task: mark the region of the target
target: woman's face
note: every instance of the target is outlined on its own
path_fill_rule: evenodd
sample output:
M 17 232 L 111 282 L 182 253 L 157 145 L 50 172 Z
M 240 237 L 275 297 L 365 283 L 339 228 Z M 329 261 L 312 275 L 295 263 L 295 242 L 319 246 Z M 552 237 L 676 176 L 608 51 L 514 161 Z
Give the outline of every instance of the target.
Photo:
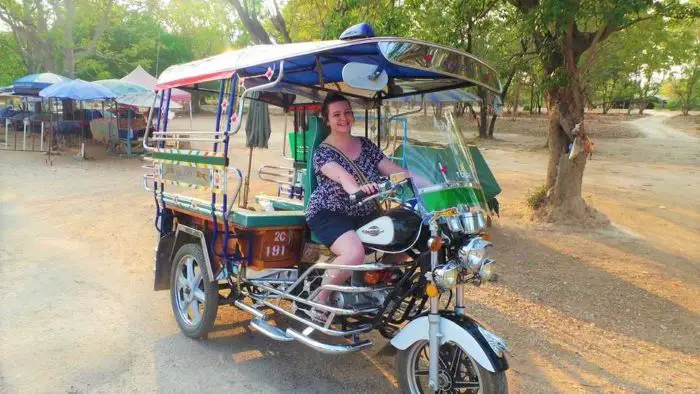
M 354 116 L 350 104 L 346 101 L 337 101 L 339 102 L 334 102 L 328 105 L 328 121 L 331 133 L 350 133 L 354 122 Z

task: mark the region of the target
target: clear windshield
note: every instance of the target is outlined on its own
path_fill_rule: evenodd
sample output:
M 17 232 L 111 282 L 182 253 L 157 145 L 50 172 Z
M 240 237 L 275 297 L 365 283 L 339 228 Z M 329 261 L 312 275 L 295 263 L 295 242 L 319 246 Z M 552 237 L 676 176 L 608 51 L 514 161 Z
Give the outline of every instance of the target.
M 411 132 L 411 138 L 405 138 L 401 148 L 395 152 L 395 158 L 401 161 L 402 166 L 407 169 L 415 176 L 412 180 L 418 203 L 425 212 L 436 212 L 465 205 L 471 208 L 479 208 L 486 209 L 485 197 L 480 184 L 474 162 L 469 147 L 465 142 L 462 133 L 449 110 L 442 119 L 434 119 L 431 130 Z

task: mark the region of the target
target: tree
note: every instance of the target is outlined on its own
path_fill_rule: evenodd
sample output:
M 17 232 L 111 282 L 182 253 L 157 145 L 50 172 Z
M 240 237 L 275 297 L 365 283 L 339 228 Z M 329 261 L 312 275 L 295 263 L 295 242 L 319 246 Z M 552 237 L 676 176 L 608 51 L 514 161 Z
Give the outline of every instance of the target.
M 671 73 L 669 94 L 680 104 L 683 115 L 688 115 L 688 112 L 695 107 L 695 103 L 700 99 L 700 51 L 700 21 L 696 20 L 669 26 L 672 38 L 669 42 L 669 49 L 672 62 L 676 66 Z
M 254 44 L 273 44 L 272 34 L 277 33 L 277 38 L 286 43 L 292 42 L 283 13 L 280 10 L 277 0 L 271 0 L 271 8 L 265 11 L 262 0 L 228 0 L 235 10 L 239 19 L 249 34 L 251 39 Z M 267 20 L 275 29 L 265 29 L 264 23 Z
M 544 211 L 546 217 L 551 220 L 570 218 L 582 219 L 589 216 L 589 209 L 582 197 L 581 188 L 587 157 L 585 153 L 569 160 L 569 147 L 577 137 L 581 139 L 587 137 L 584 119 L 585 99 L 585 87 L 582 78 L 595 59 L 600 44 L 616 33 L 644 20 L 665 16 L 676 17 L 688 17 L 690 12 L 698 12 L 674 2 L 655 2 L 647 0 L 633 0 L 621 2 L 611 0 L 603 1 L 571 0 L 564 2 L 549 0 L 509 0 L 518 10 L 527 23 L 527 30 L 537 50 L 548 84 L 546 94 L 549 123 L 549 156 L 546 180 L 547 195 Z
M 93 54 L 98 41 L 107 28 L 111 9 L 115 0 L 59 0 L 48 2 L 24 0 L 0 0 L 0 19 L 9 26 L 15 38 L 26 67 L 30 72 L 51 71 L 60 72 L 71 78 L 75 77 L 75 67 L 76 61 Z M 93 27 L 90 39 L 82 39 L 77 46 L 75 33 L 78 16 L 84 16 L 82 20 L 88 20 L 87 15 L 100 15 L 100 18 L 91 18 Z
M 19 78 L 26 74 L 27 71 L 22 59 L 18 54 L 18 50 L 16 46 L 16 41 L 10 32 L 0 32 L 0 52 L 3 53 L 3 60 L 0 64 L 0 86 L 4 86 L 9 85 Z

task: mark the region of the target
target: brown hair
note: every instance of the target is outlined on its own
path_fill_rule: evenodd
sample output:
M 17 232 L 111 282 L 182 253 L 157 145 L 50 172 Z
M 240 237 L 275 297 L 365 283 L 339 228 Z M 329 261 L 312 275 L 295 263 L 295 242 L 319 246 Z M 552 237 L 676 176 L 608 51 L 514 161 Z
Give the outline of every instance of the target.
M 351 106 L 350 101 L 346 97 L 339 93 L 331 92 L 325 98 L 322 105 L 322 110 L 321 114 L 323 119 L 324 124 L 328 125 L 329 119 L 329 105 L 333 103 L 343 101 L 347 102 L 349 106 Z

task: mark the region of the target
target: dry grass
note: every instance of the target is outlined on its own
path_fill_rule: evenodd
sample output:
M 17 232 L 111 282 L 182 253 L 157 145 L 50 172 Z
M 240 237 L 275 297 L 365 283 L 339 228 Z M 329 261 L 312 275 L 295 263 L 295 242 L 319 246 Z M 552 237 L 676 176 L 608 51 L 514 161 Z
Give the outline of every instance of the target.
M 700 136 L 700 115 L 677 115 L 669 118 L 664 121 L 668 125 L 677 129 L 696 136 Z

